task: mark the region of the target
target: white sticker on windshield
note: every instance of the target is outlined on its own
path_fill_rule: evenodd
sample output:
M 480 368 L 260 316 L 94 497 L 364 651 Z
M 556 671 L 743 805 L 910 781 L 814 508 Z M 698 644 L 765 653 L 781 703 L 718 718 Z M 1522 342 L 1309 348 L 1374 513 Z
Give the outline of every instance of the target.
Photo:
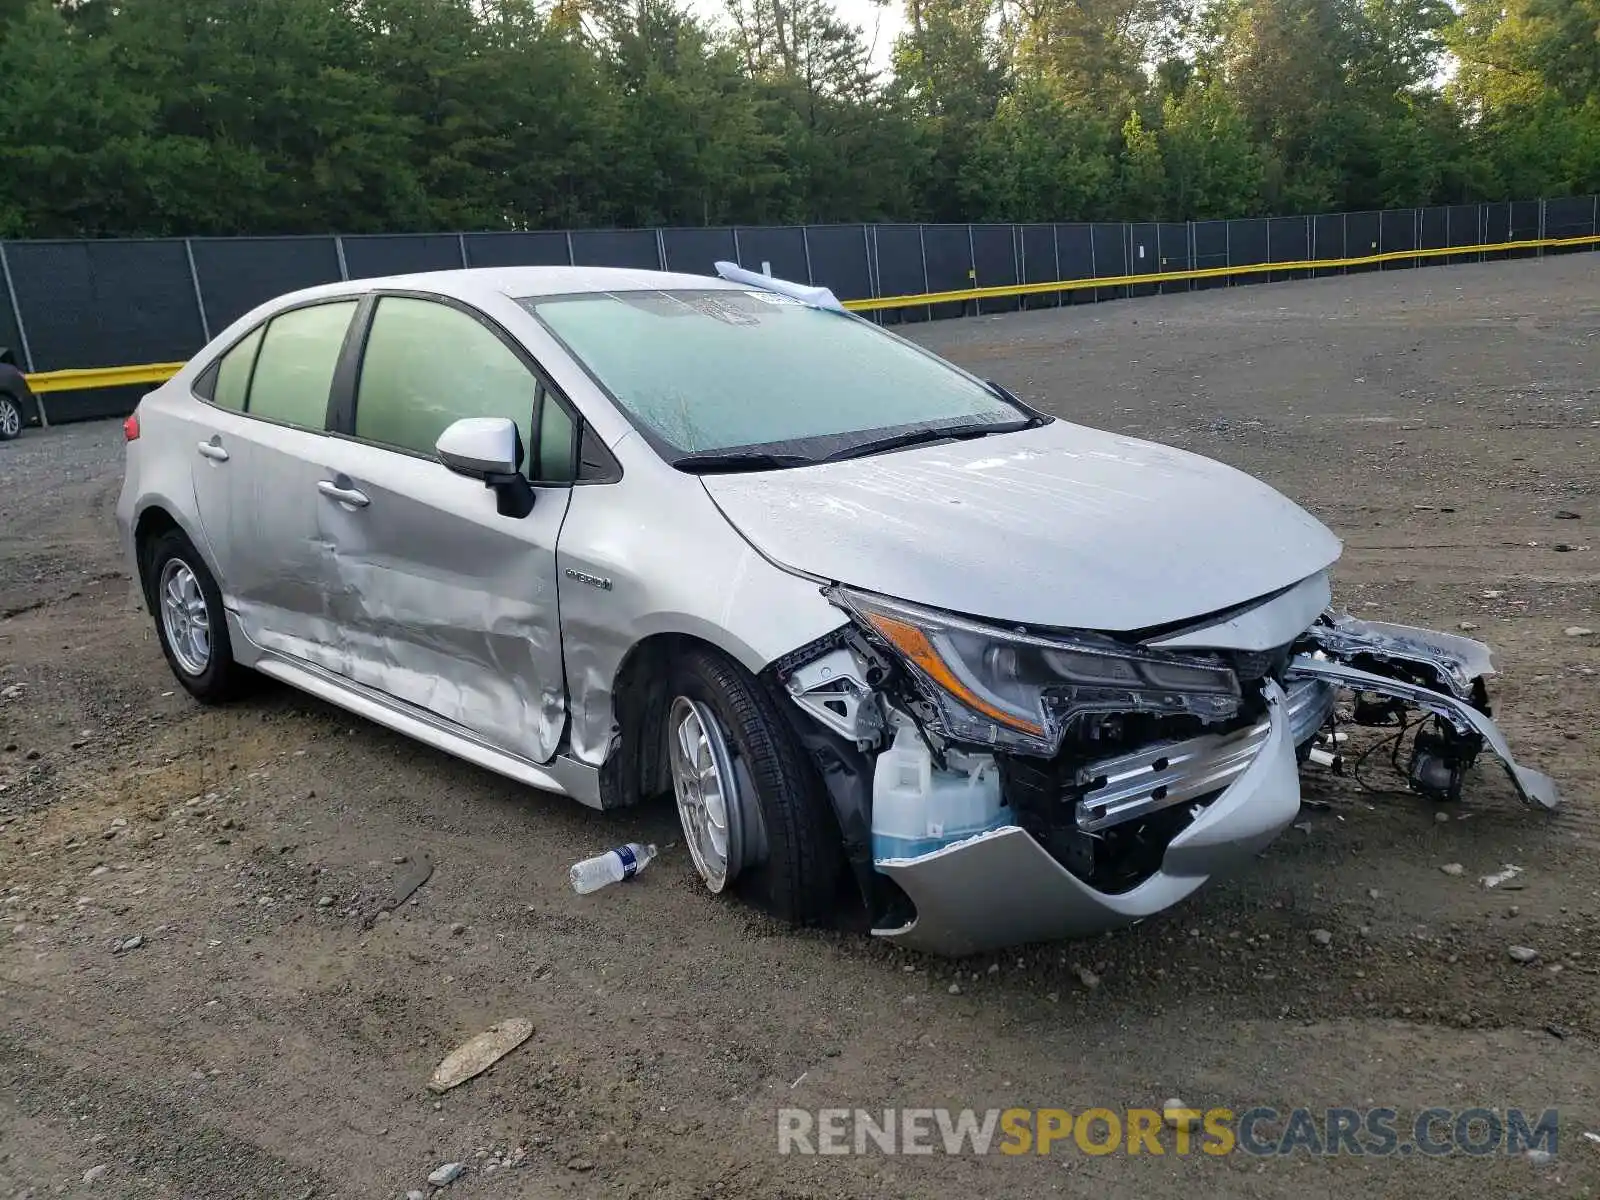
M 788 306 L 805 306 L 802 302 L 790 297 L 771 292 L 755 290 L 744 293 L 748 296 L 768 304 Z

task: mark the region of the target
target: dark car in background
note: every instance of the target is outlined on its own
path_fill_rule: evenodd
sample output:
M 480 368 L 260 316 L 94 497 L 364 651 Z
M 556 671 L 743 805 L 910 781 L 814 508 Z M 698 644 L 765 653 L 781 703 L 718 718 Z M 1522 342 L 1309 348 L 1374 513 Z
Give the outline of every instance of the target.
M 40 405 L 29 387 L 12 350 L 0 345 L 0 441 L 11 440 L 19 436 L 24 427 L 41 423 Z

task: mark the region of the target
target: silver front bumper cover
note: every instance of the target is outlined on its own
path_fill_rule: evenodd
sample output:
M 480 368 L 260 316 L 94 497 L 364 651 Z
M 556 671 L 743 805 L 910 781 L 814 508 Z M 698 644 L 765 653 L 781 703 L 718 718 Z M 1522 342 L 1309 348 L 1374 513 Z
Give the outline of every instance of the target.
M 873 932 L 903 946 L 948 955 L 965 955 L 1016 943 L 1087 935 L 1140 920 L 1165 910 L 1195 891 L 1213 875 L 1247 861 L 1273 841 L 1298 813 L 1300 798 L 1294 728 L 1285 691 L 1270 680 L 1262 687 L 1268 709 L 1267 730 L 1254 754 L 1222 792 L 1168 845 L 1160 870 L 1132 890 L 1117 894 L 1101 893 L 1065 869 L 1022 828 L 1008 825 L 917 858 L 878 861 L 876 868 L 898 883 L 915 906 L 916 917 L 904 927 Z
M 1398 698 L 1447 721 L 1460 733 L 1477 733 L 1500 760 L 1521 798 L 1531 806 L 1552 810 L 1560 805 L 1560 797 L 1554 781 L 1542 773 L 1522 766 L 1515 761 L 1504 737 L 1490 718 L 1460 698 L 1387 676 L 1377 674 L 1326 659 L 1303 654 L 1291 660 L 1287 673 L 1290 679 L 1315 679 L 1359 691 L 1369 691 Z
M 1087 833 L 1097 832 L 1214 792 L 1232 783 L 1248 768 L 1270 736 L 1270 720 L 1265 718 L 1252 727 L 1227 734 L 1204 735 L 1187 740 L 1148 745 L 1124 755 L 1087 764 L 1077 772 L 1077 784 L 1090 788 L 1076 806 L 1077 828 Z M 1309 740 L 1329 718 L 1338 692 L 1335 687 L 1307 677 L 1286 686 L 1286 710 L 1294 746 Z M 1097 780 L 1103 780 L 1099 787 L 1090 787 Z
M 915 906 L 916 917 L 902 927 L 874 930 L 877 935 L 913 949 L 960 956 L 1018 943 L 1087 935 L 1147 918 L 1183 900 L 1211 877 L 1260 852 L 1295 818 L 1300 800 L 1296 747 L 1321 728 L 1340 688 L 1392 696 L 1446 721 L 1462 734 L 1473 733 L 1500 759 L 1520 797 L 1531 806 L 1550 811 L 1561 799 L 1550 777 L 1516 763 L 1498 727 L 1470 702 L 1473 678 L 1490 671 L 1487 647 L 1448 634 L 1345 620 L 1334 625 L 1331 651 L 1435 665 L 1454 695 L 1334 661 L 1321 652 L 1295 656 L 1285 674 L 1287 690 L 1270 681 L 1263 688 L 1268 718 L 1250 729 L 1151 747 L 1086 767 L 1079 783 L 1105 776 L 1105 783 L 1085 797 L 1076 810 L 1080 829 L 1092 832 L 1226 787 L 1172 840 L 1157 873 L 1127 893 L 1103 894 L 1066 870 L 1021 827 L 1005 826 L 916 858 L 877 861 L 877 869 L 896 881 Z

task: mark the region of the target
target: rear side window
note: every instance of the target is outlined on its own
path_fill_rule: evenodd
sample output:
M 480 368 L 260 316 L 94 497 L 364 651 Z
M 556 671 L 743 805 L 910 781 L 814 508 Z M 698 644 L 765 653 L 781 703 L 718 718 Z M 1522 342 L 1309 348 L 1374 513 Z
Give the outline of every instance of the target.
M 506 417 L 516 422 L 526 454 L 533 444 L 530 433 L 539 382 L 522 362 L 488 327 L 456 308 L 422 299 L 388 296 L 379 300 L 368 335 L 356 396 L 354 432 L 357 437 L 432 457 L 438 437 L 453 421 L 467 417 Z
M 309 429 L 324 430 L 332 381 L 356 300 L 310 306 L 285 312 L 268 323 L 249 382 L 247 410 L 249 414 Z M 225 383 L 219 372 L 217 390 L 220 398 Z
M 251 373 L 264 332 L 264 327 L 258 327 L 220 359 L 209 396 L 214 405 L 236 411 L 244 411 Z

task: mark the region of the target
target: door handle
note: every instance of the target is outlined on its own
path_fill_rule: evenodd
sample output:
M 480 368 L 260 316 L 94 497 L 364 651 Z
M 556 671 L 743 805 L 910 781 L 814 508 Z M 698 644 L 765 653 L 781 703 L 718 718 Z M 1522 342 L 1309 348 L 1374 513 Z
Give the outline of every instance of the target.
M 323 480 L 317 484 L 320 493 L 329 498 L 352 507 L 359 508 L 366 507 L 370 502 L 369 498 L 357 489 L 340 487 L 335 481 Z
M 227 462 L 230 456 L 220 441 L 200 442 L 197 447 L 199 453 L 204 457 L 217 462 Z

